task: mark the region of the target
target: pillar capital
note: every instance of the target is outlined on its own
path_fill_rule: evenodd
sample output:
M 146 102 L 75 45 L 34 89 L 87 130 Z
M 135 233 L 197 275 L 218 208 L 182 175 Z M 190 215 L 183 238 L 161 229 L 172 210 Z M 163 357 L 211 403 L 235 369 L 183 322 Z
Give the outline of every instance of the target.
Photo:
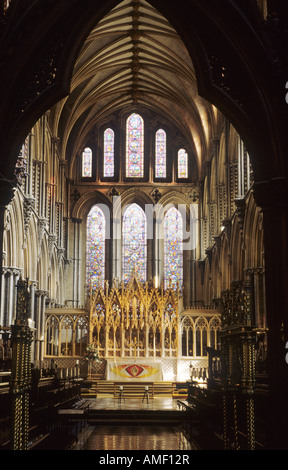
M 264 210 L 273 209 L 274 211 L 276 207 L 288 207 L 288 177 L 278 177 L 270 180 L 259 182 L 255 182 L 253 186 L 253 192 L 256 204 Z
M 71 219 L 74 224 L 81 224 L 82 223 L 82 219 L 73 217 L 72 219 Z

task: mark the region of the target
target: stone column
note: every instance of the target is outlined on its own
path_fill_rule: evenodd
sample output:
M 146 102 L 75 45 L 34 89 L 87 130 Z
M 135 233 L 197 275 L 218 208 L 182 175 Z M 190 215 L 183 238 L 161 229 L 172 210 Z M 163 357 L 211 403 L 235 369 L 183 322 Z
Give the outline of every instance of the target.
M 262 208 L 263 214 L 265 261 L 267 328 L 268 356 L 269 392 L 267 435 L 267 449 L 287 449 L 288 408 L 287 404 L 288 390 L 288 364 L 285 360 L 288 346 L 288 251 L 287 243 L 288 231 L 288 181 L 286 177 L 278 177 L 265 182 L 254 183 L 253 190 L 256 204 Z
M 1 283 L 1 294 L 0 303 L 1 307 L 0 312 L 0 324 L 4 326 L 5 326 L 4 321 L 4 305 L 5 305 L 4 301 L 5 295 L 5 280 L 6 268 L 2 268 Z
M 17 311 L 15 324 L 12 327 L 12 364 L 10 388 L 12 409 L 11 424 L 11 450 L 28 450 L 29 426 L 29 398 L 32 384 L 31 381 L 31 352 L 32 332 L 28 326 L 29 308 L 29 297 L 28 282 L 20 280 L 17 286 Z
M 30 281 L 30 299 L 29 314 L 31 319 L 35 324 L 36 326 L 35 317 L 35 290 L 37 286 L 37 281 Z M 35 342 L 34 340 L 31 346 L 31 358 L 32 362 L 33 362 L 35 355 Z
M 74 218 L 73 217 L 72 221 L 74 225 L 74 236 L 73 259 L 73 307 L 79 307 L 80 297 L 80 285 L 81 281 L 80 264 L 80 224 L 82 223 L 82 219 Z
M 255 308 L 255 324 L 256 328 L 260 328 L 265 329 L 266 327 L 266 315 L 265 292 L 265 277 L 264 273 L 265 271 L 263 267 L 255 267 L 250 269 L 250 271 L 253 276 L 254 296 L 255 304 L 254 302 Z
M 48 295 L 48 291 L 39 290 L 35 290 L 35 321 L 36 333 L 34 351 L 34 360 L 39 362 L 39 368 L 44 355 L 44 349 L 45 327 L 45 302 Z
M 1 249 L 0 264 L 0 272 L 2 272 L 3 262 L 3 237 L 5 225 L 6 210 L 8 205 L 12 199 L 14 195 L 14 189 L 12 183 L 8 178 L 6 179 L 1 179 L 0 192 L 0 245 Z M 3 276 L 0 276 L 0 292 L 2 292 L 2 286 Z
M 13 319 L 13 301 L 14 295 L 13 276 L 13 270 L 8 268 L 7 273 L 7 282 L 8 286 L 7 293 L 7 317 L 8 325 L 12 325 Z
M 13 268 L 15 269 L 12 270 L 11 277 L 12 277 L 11 282 L 12 299 L 11 300 L 11 319 L 10 324 L 13 324 L 15 320 L 16 316 L 16 297 L 15 292 L 16 294 L 16 287 L 21 274 L 21 270 Z

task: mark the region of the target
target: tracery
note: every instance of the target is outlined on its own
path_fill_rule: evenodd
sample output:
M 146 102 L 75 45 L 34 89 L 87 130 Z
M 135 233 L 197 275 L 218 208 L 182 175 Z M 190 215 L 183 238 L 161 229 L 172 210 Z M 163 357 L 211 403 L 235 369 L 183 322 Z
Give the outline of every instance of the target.
M 87 231 L 86 254 L 86 282 L 93 290 L 104 285 L 105 273 L 105 217 L 103 211 L 98 206 L 94 206 L 89 213 L 87 219 Z
M 140 178 L 144 176 L 144 125 L 143 118 L 139 115 L 134 113 L 127 119 L 126 130 L 126 177 L 135 177 Z
M 164 275 L 165 289 L 171 285 L 174 289 L 177 285 L 182 287 L 183 275 L 183 226 L 182 215 L 176 208 L 172 207 L 166 213 L 164 221 L 164 238 L 165 242 L 164 249 Z
M 122 255 L 122 278 L 125 282 L 131 279 L 132 275 L 136 275 L 140 281 L 146 281 L 147 252 L 146 237 L 146 219 L 144 211 L 136 204 L 131 204 L 125 211 L 123 217 Z
M 114 131 L 109 128 L 105 130 L 104 135 L 104 177 L 113 177 L 114 175 Z

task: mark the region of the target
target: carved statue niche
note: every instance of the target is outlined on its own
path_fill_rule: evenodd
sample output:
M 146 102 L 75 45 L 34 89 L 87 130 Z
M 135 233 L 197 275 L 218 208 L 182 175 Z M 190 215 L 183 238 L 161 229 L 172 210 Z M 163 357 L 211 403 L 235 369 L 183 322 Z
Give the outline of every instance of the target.
M 178 300 L 179 292 L 171 289 L 161 290 L 155 288 L 149 283 L 140 283 L 134 278 L 128 284 L 119 286 L 114 284 L 110 289 L 106 288 L 105 292 L 99 288 L 90 297 L 90 313 L 89 328 L 90 340 L 99 350 L 99 355 L 103 357 L 159 357 L 163 356 L 177 357 L 178 319 Z

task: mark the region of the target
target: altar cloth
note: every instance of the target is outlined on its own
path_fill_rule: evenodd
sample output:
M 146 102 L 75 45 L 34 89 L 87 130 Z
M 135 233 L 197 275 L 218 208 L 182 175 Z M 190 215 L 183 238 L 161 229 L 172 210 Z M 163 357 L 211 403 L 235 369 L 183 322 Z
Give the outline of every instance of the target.
M 108 361 L 107 366 L 107 380 L 118 381 L 135 381 L 139 382 L 152 381 L 163 381 L 162 365 L 160 362 L 158 363 L 146 361 L 129 361 L 129 360 L 125 362 L 120 362 Z

